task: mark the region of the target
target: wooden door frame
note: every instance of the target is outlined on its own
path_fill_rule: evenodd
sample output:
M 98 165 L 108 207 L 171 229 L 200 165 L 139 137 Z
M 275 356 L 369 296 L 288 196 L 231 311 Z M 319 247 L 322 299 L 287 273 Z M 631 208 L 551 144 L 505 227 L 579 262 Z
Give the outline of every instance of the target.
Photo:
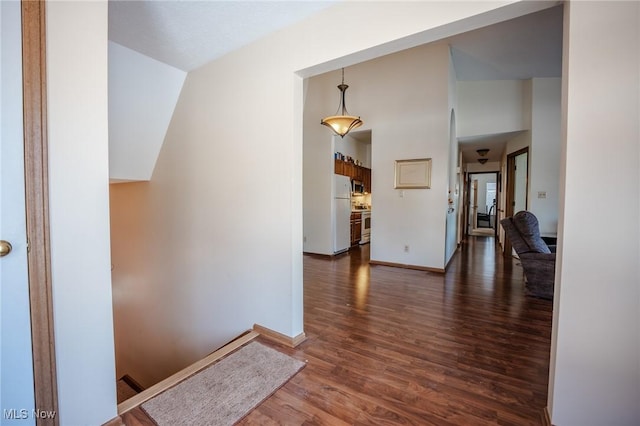
M 468 229 L 469 216 L 470 188 L 469 179 L 470 173 L 466 172 L 464 174 L 463 188 L 464 193 L 462 199 L 463 216 L 462 221 L 463 232 L 462 233 L 462 239 L 465 240 L 469 234 Z
M 25 189 L 28 251 L 28 276 L 30 298 L 35 406 L 37 410 L 54 412 L 58 415 L 58 403 L 53 321 L 52 286 L 51 276 L 48 197 L 48 169 L 46 59 L 45 1 L 22 0 L 22 38 L 24 133 Z M 38 425 L 59 425 L 59 416 L 55 415 L 53 419 L 35 419 Z
M 505 212 L 505 217 L 510 217 L 514 216 L 515 191 L 516 157 L 525 153 L 527 153 L 527 189 L 528 187 L 529 163 L 529 147 L 525 147 L 507 155 L 506 172 L 506 185 L 505 204 L 504 208 Z M 512 247 L 508 238 L 506 237 L 503 245 L 504 249 L 504 255 L 510 257 L 512 252 Z M 525 206 L 528 206 L 528 189 L 525 194 Z
M 494 235 L 496 243 L 498 240 L 498 212 L 500 205 L 501 181 L 500 183 L 501 175 L 500 171 L 481 171 L 477 172 L 465 172 L 465 187 L 467 190 L 467 196 L 465 200 L 465 236 L 470 234 L 473 230 L 469 231 L 469 222 L 471 213 L 469 205 L 470 201 L 470 194 L 472 190 L 471 186 L 472 182 L 471 178 L 473 175 L 484 174 L 495 174 L 496 178 L 496 222 L 494 226 Z

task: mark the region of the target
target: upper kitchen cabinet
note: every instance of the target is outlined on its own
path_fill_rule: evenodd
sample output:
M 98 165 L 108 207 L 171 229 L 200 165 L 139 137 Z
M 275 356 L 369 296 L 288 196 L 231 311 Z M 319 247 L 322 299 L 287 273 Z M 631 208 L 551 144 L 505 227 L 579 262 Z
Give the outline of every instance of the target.
M 365 192 L 371 193 L 371 169 L 365 168 L 363 166 L 363 175 L 362 180 L 365 190 Z
M 342 139 L 338 140 L 335 144 L 335 173 L 348 176 L 352 179 L 363 183 L 365 192 L 371 192 L 371 130 L 351 132 Z
M 348 176 L 353 180 L 361 181 L 364 185 L 367 192 L 371 192 L 371 169 L 361 166 L 355 165 L 354 163 L 335 159 L 334 164 L 334 173 L 337 174 Z

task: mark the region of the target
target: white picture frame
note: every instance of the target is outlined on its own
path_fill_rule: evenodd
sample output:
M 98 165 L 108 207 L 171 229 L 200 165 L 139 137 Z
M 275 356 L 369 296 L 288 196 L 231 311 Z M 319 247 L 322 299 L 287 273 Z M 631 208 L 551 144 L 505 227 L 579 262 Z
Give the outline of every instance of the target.
M 423 158 L 421 159 L 395 160 L 395 180 L 394 189 L 430 189 L 431 181 L 431 172 L 432 158 Z

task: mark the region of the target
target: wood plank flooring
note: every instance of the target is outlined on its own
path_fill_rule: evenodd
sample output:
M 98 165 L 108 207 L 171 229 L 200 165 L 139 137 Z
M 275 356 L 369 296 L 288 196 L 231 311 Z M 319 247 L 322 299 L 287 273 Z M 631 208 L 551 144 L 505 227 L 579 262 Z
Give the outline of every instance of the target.
M 496 252 L 493 238 L 469 237 L 468 241 L 455 256 L 445 274 L 368 265 L 369 246 L 363 246 L 333 260 L 314 256 L 304 256 L 304 305 L 306 341 L 294 349 L 262 341 L 296 358 L 307 361 L 307 366 L 290 381 L 239 423 L 243 425 L 403 425 L 541 425 L 546 404 L 551 328 L 552 302 L 524 296 L 522 270 L 515 260 L 504 258 Z M 153 424 L 138 407 L 122 417 L 128 426 Z

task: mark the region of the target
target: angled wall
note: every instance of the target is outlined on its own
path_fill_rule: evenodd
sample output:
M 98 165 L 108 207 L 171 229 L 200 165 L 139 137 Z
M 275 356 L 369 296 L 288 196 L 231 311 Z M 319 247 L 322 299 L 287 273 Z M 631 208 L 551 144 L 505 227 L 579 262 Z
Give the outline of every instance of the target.
M 145 181 L 150 179 L 187 72 L 185 72 L 150 58 L 137 52 L 110 41 L 108 45 L 109 79 L 109 174 L 112 182 L 125 181 Z

